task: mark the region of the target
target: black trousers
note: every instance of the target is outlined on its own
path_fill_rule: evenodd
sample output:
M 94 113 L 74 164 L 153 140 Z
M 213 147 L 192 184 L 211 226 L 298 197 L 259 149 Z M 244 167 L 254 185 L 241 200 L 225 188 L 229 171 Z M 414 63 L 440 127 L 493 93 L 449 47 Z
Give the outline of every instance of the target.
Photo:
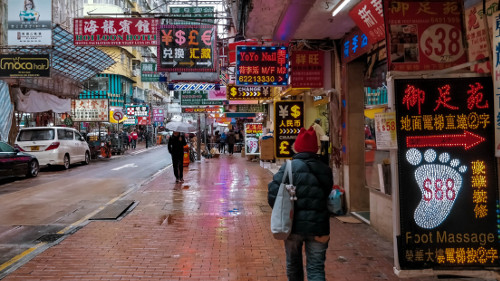
M 172 162 L 174 171 L 174 175 L 177 181 L 178 180 L 183 179 L 183 157 L 172 157 Z
M 228 144 L 228 152 L 229 154 L 233 154 L 234 152 L 234 144 Z

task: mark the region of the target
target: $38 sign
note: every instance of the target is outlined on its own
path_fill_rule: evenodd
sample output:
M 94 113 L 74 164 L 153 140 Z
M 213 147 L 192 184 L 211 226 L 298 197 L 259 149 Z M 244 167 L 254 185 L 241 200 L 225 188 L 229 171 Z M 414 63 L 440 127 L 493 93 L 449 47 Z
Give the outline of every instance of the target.
M 459 59 L 464 53 L 464 49 L 462 43 L 462 33 L 460 29 L 455 26 L 447 24 L 436 24 L 427 28 L 422 34 L 420 40 L 420 47 L 423 54 L 433 61 L 441 63 L 453 62 Z

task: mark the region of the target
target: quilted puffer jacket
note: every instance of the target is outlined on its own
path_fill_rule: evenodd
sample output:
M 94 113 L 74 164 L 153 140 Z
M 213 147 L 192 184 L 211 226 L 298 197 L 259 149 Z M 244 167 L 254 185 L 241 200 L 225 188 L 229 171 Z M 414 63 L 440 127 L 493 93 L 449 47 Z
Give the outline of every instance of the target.
M 330 229 L 329 222 L 330 218 L 330 214 L 327 207 L 328 197 L 332 189 L 333 183 L 332 169 L 320 161 L 316 154 L 308 153 L 299 153 L 294 155 L 292 162 L 293 183 L 296 187 L 296 195 L 297 199 L 294 205 L 294 217 L 292 229 L 292 233 L 303 235 L 311 235 L 318 236 L 329 235 Z M 268 204 L 273 207 L 285 170 L 285 164 L 283 164 L 279 171 L 275 174 L 272 181 L 268 185 Z M 288 176 L 285 182 L 288 183 Z

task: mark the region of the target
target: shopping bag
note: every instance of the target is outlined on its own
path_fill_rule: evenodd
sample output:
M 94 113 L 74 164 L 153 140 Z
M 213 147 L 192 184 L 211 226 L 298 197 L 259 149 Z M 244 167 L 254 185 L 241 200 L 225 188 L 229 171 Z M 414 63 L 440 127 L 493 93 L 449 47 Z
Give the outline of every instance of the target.
M 336 215 L 342 215 L 344 214 L 342 202 L 342 195 L 344 194 L 343 190 L 339 187 L 338 186 L 334 186 L 328 198 L 328 203 L 327 207 L 330 212 Z
M 294 203 L 297 199 L 296 194 L 296 188 L 293 184 L 292 169 L 292 162 L 289 160 L 287 160 L 285 165 L 285 171 L 276 198 L 273 208 L 271 216 L 271 230 L 275 239 L 282 240 L 286 240 L 290 233 L 291 233 L 294 213 Z M 288 177 L 288 184 L 285 183 L 287 175 Z

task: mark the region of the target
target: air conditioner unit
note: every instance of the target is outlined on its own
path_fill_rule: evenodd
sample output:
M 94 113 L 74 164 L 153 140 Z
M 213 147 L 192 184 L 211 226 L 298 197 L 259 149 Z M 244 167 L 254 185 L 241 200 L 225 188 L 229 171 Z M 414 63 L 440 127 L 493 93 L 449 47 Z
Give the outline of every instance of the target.
M 135 76 L 140 76 L 140 70 L 138 69 L 133 69 L 132 72 L 132 76 L 137 77 Z
M 124 14 L 130 14 L 131 13 L 131 9 L 129 8 L 124 8 Z

